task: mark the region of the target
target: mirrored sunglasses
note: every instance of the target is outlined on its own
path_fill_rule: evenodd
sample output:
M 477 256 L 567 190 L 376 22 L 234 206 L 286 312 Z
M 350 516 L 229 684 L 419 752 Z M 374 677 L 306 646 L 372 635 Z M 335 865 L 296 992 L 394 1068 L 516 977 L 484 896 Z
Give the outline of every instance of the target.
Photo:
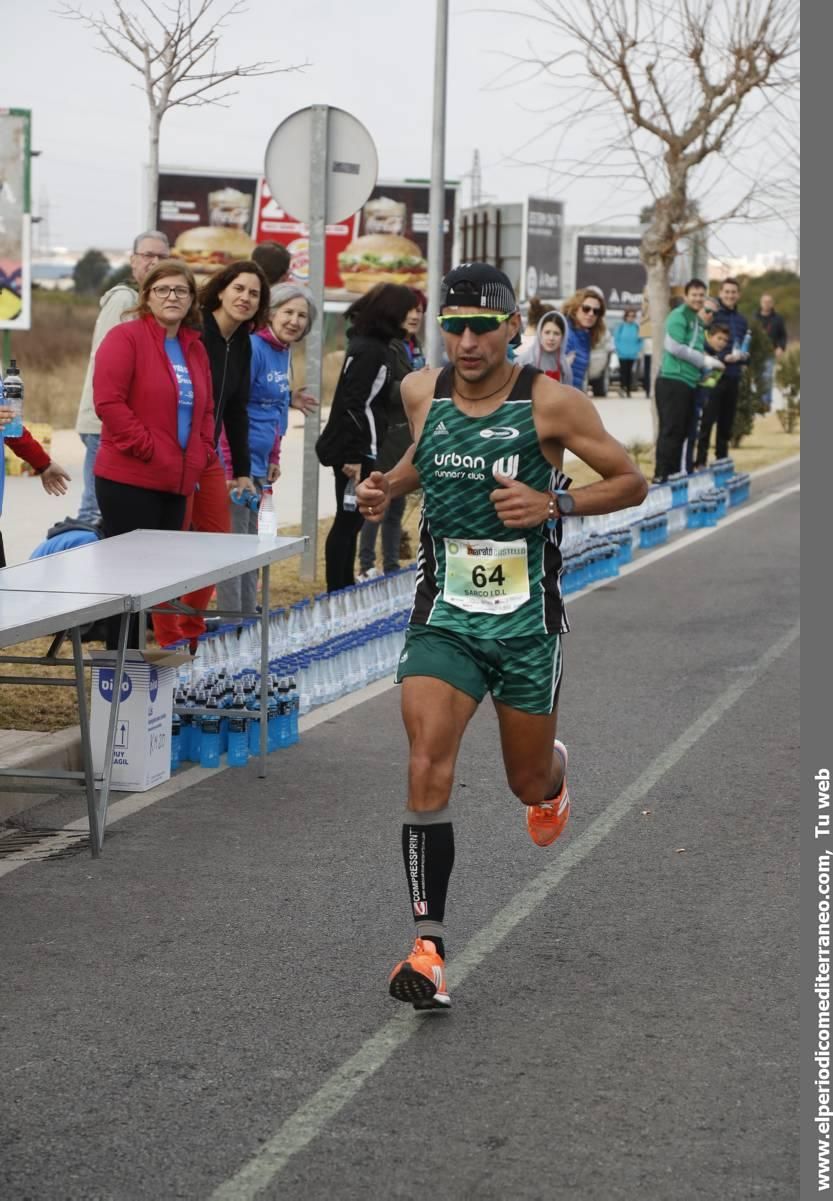
M 444 332 L 454 335 L 462 335 L 465 329 L 469 328 L 476 336 L 496 331 L 512 314 L 500 314 L 440 315 L 437 320 Z

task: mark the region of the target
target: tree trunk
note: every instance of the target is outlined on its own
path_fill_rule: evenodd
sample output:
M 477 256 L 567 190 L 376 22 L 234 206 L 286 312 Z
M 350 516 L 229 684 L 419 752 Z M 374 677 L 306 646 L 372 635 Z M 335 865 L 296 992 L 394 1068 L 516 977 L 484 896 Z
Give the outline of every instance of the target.
M 149 156 L 147 186 L 146 229 L 151 230 L 157 229 L 158 219 L 157 213 L 158 205 L 159 170 L 159 147 L 161 120 L 161 113 L 151 102 L 149 116 Z

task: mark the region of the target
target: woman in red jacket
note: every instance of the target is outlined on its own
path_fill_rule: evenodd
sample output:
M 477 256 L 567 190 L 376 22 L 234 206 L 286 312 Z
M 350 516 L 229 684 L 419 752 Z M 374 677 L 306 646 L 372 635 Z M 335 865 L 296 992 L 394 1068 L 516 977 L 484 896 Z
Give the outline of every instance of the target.
M 101 342 L 95 357 L 93 396 L 96 412 L 102 422 L 101 444 L 95 463 L 96 491 L 106 536 L 110 536 L 140 529 L 181 530 L 187 502 L 203 470 L 215 457 L 212 387 L 208 357 L 199 335 L 201 323 L 195 279 L 187 267 L 170 259 L 160 262 L 144 279 L 136 308 L 137 318 L 114 327 Z

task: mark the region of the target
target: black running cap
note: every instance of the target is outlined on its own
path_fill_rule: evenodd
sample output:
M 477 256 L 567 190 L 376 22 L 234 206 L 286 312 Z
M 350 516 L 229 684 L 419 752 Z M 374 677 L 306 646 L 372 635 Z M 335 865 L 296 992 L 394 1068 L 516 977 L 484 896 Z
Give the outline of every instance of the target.
M 513 287 L 506 274 L 489 264 L 481 262 L 468 262 L 454 268 L 443 278 L 440 295 L 440 312 L 446 307 L 476 307 L 504 313 L 514 313 L 518 307 Z

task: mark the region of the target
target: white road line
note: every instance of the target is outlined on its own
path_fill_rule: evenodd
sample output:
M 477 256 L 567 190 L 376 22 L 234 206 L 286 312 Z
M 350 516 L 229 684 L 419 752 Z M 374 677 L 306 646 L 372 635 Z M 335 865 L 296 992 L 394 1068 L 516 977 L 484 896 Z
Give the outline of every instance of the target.
M 448 971 L 449 987 L 460 987 L 471 973 L 543 902 L 573 868 L 580 864 L 614 828 L 738 701 L 798 638 L 800 628 L 798 622 L 742 673 L 742 678 L 733 683 L 604 810 L 585 832 L 569 843 L 559 857 L 520 891 L 467 945 Z M 331 1075 L 316 1093 L 279 1127 L 277 1131 L 237 1173 L 213 1191 L 209 1201 L 249 1201 L 259 1195 L 281 1172 L 289 1160 L 320 1135 L 327 1123 L 351 1101 L 363 1086 L 420 1027 L 424 1020 L 405 1009 L 389 1020 Z
M 700 529 L 681 536 L 668 545 L 642 555 L 635 561 L 620 569 L 619 578 L 632 574 L 707 537 L 711 536 L 800 490 L 800 484 L 793 484 L 743 507 L 725 517 L 717 526 Z M 109 805 L 106 828 L 178 792 L 230 769 L 223 764 L 220 768 L 206 769 L 195 767 L 180 773 L 165 783 L 145 793 L 135 794 Z M 392 677 L 377 682 L 321 707 L 299 720 L 299 731 L 303 733 L 395 687 Z M 0 861 L 0 878 L 36 862 L 49 862 L 39 859 L 21 858 Z M 613 582 L 608 579 L 591 584 L 569 597 L 567 604 L 571 607 L 583 597 Z M 48 849 L 62 849 L 62 844 L 55 840 L 44 840 L 28 849 L 37 853 Z M 67 824 L 65 830 L 88 830 L 88 823 L 86 816 Z

